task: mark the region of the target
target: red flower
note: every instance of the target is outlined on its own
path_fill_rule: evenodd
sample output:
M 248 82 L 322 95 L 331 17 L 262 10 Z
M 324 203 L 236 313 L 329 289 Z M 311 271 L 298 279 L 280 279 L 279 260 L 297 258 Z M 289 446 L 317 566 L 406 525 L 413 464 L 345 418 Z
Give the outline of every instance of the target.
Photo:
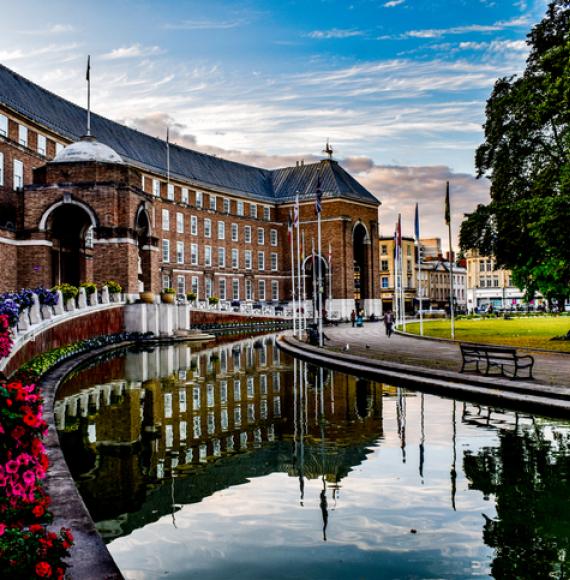
M 44 531 L 43 530 L 43 526 L 39 524 L 33 524 L 29 526 L 29 531 L 33 533 L 40 532 Z
M 52 573 L 52 570 L 50 564 L 46 562 L 40 562 L 36 565 L 35 569 L 36 573 L 39 577 L 51 577 Z
M 37 518 L 38 518 L 42 517 L 45 513 L 45 509 L 40 505 L 36 505 L 32 510 L 33 515 Z

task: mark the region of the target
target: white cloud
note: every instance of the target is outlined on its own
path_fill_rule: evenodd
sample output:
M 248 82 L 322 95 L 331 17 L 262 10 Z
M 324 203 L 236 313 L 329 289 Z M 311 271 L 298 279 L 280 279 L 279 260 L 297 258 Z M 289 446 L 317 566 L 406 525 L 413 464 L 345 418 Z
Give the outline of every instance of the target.
M 104 54 L 99 57 L 103 60 L 113 60 L 129 58 L 154 56 L 156 55 L 163 54 L 165 51 L 158 46 L 150 46 L 146 47 L 137 43 L 127 47 L 121 47 Z
M 403 37 L 422 38 L 440 38 L 449 35 L 455 35 L 473 32 L 480 33 L 484 33 L 501 31 L 509 28 L 524 27 L 528 27 L 528 18 L 524 17 L 519 17 L 506 21 L 500 21 L 487 25 L 474 24 L 447 28 L 448 29 L 427 29 L 413 30 L 405 32 Z
M 307 36 L 314 39 L 339 39 L 360 36 L 364 34 L 362 31 L 353 29 L 338 29 L 334 29 L 326 30 L 317 30 L 310 32 Z
M 204 19 L 198 19 L 194 20 L 186 20 L 179 22 L 164 24 L 162 28 L 172 30 L 214 30 L 219 29 L 223 30 L 235 28 L 243 25 L 247 23 L 247 21 L 243 19 L 220 21 Z
M 406 0 L 391 0 L 389 1 L 384 3 L 383 5 L 385 8 L 389 8 L 398 6 L 404 4 Z

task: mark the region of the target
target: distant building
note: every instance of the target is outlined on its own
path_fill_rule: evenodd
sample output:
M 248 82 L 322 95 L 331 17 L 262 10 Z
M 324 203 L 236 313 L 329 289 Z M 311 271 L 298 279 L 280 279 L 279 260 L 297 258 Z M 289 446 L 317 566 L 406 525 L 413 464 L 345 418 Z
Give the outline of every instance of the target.
M 396 280 L 395 257 L 395 242 L 394 237 L 383 237 L 379 239 L 380 250 L 379 254 L 380 264 L 380 292 L 383 310 L 396 310 L 395 295 Z M 413 313 L 415 308 L 414 303 L 416 296 L 417 278 L 415 265 L 416 259 L 416 255 L 415 246 L 413 238 L 407 237 L 402 237 L 402 280 L 404 291 L 405 309 L 407 313 Z
M 422 310 L 437 309 L 442 309 L 449 310 L 450 300 L 450 262 L 441 258 L 429 258 L 421 263 L 421 268 L 420 289 L 422 300 Z M 467 304 L 466 299 L 467 295 L 466 288 L 466 269 L 454 263 L 453 268 L 454 296 L 455 298 L 454 304 L 455 310 L 459 312 L 466 311 Z

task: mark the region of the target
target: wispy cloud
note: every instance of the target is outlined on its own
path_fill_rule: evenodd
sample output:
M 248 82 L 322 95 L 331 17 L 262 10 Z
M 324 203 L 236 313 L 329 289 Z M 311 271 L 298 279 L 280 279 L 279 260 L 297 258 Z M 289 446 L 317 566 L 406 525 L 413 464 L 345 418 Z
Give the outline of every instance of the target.
M 55 23 L 57 24 L 49 24 L 42 28 L 23 30 L 19 31 L 19 34 L 32 35 L 36 36 L 47 35 L 52 35 L 65 34 L 70 33 L 75 31 L 75 27 L 70 24 Z
M 315 39 L 340 39 L 354 37 L 359 36 L 363 36 L 364 32 L 359 30 L 353 29 L 338 29 L 334 28 L 329 30 L 316 30 L 311 32 L 306 35 L 309 37 Z
M 389 1 L 384 3 L 383 6 L 386 8 L 390 8 L 398 6 L 404 4 L 406 0 L 391 0 Z
M 247 24 L 247 20 L 243 19 L 227 20 L 223 21 L 206 19 L 196 19 L 194 20 L 185 20 L 178 22 L 167 23 L 163 25 L 163 29 L 176 30 L 210 30 L 223 29 L 221 30 L 236 28 Z
M 17 60 L 28 60 L 36 57 L 48 55 L 60 54 L 64 52 L 76 50 L 80 46 L 76 43 L 72 43 L 70 44 L 60 45 L 54 44 L 50 44 L 46 46 L 29 49 L 16 49 L 0 51 L 0 61 L 7 62 Z
M 103 54 L 100 58 L 104 60 L 112 60 L 153 56 L 165 53 L 165 51 L 158 46 L 143 46 L 137 43 L 127 47 L 121 47 L 113 50 L 108 53 Z

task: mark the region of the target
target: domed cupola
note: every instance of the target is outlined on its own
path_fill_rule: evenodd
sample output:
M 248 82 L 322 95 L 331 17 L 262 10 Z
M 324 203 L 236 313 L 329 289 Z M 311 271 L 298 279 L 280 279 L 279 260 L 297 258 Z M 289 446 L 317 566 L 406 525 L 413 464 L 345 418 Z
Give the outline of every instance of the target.
M 80 140 L 67 146 L 57 154 L 53 160 L 54 163 L 85 162 L 91 162 L 93 161 L 107 163 L 124 164 L 123 158 L 110 147 L 99 142 L 92 136 L 83 136 Z

